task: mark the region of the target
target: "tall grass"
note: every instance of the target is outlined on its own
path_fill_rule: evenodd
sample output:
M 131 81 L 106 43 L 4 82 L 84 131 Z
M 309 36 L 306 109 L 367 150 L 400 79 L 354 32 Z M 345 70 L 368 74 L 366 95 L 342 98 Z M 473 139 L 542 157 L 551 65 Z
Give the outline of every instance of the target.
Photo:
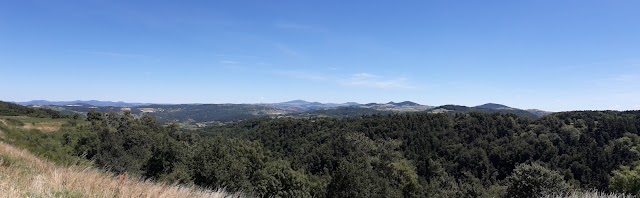
M 241 197 L 236 194 L 228 194 L 220 190 L 211 190 L 190 186 L 175 185 L 146 181 L 126 175 L 117 176 L 85 166 L 76 166 L 62 167 L 41 159 L 24 150 L 19 149 L 0 141 L 0 197 L 12 198 L 17 197 L 95 197 L 99 198 L 135 197 L 159 198 L 164 197 L 208 197 L 212 198 L 231 197 Z
M 633 198 L 637 196 L 634 196 L 625 194 L 607 193 L 606 193 L 593 190 L 591 191 L 573 191 L 566 193 L 551 195 L 547 195 L 542 198 Z
M 17 128 L 21 129 L 30 130 L 35 129 L 46 133 L 51 132 L 55 132 L 60 130 L 64 124 L 68 122 L 68 119 L 60 119 L 40 118 L 36 118 L 21 116 L 0 116 L 0 125 L 5 125 L 10 128 Z

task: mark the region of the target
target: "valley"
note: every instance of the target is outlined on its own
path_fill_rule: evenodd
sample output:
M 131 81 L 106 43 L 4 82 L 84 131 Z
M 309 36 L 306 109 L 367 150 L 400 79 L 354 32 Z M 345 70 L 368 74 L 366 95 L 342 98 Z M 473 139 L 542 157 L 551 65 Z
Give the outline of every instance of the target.
M 162 122 L 174 122 L 184 127 L 191 129 L 230 124 L 245 120 L 261 118 L 311 118 L 315 117 L 354 118 L 369 115 L 381 114 L 385 115 L 401 113 L 415 113 L 419 112 L 438 113 L 495 112 L 509 114 L 515 114 L 536 119 L 540 118 L 552 112 L 537 110 L 524 110 L 497 104 L 490 103 L 473 107 L 453 105 L 434 106 L 424 105 L 408 101 L 398 102 L 361 104 L 352 102 L 339 104 L 335 103 L 328 103 L 310 102 L 302 100 L 297 100 L 279 103 L 261 104 L 159 104 L 98 101 L 85 101 L 51 102 L 40 100 L 39 101 L 21 102 L 20 104 L 55 110 L 69 114 L 76 114 L 86 115 L 89 111 L 108 112 L 119 112 L 130 111 L 133 115 L 140 116 L 146 114 L 152 115 Z M 119 106 L 110 106 L 113 104 L 119 104 Z

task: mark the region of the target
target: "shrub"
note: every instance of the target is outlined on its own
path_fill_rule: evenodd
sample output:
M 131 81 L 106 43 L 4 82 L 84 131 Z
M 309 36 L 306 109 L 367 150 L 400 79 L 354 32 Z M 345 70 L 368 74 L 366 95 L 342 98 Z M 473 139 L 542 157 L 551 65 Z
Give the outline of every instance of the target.
M 637 166 L 632 169 L 627 166 L 621 166 L 618 170 L 614 170 L 610 182 L 610 188 L 612 191 L 633 194 L 640 194 L 640 166 Z
M 513 172 L 512 175 L 507 178 L 507 197 L 521 198 L 522 197 L 540 197 L 548 194 L 563 193 L 568 189 L 568 185 L 563 178 L 558 172 L 550 170 L 538 164 L 534 163 L 535 164 L 522 164 L 516 167 Z

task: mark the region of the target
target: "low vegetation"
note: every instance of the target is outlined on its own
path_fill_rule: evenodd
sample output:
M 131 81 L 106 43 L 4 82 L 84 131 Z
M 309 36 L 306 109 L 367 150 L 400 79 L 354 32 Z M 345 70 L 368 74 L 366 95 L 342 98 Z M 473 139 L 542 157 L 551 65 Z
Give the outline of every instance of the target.
M 57 165 L 39 158 L 26 151 L 18 149 L 0 141 L 0 193 L 0 197 L 14 198 L 19 197 L 107 197 L 147 197 L 151 198 L 164 197 L 170 198 L 175 197 L 207 197 L 216 198 L 227 197 L 223 191 L 213 191 L 191 186 L 183 186 L 158 183 L 142 180 L 136 177 L 124 174 L 116 176 L 110 173 L 79 165 L 66 167 Z
M 146 179 L 138 175 L 125 173 L 119 174 L 94 168 L 89 160 L 74 152 L 74 148 L 70 147 L 72 139 L 82 136 L 83 132 L 78 130 L 87 124 L 86 121 L 58 118 L 58 119 L 22 116 L 0 116 L 0 197 L 140 197 L 240 197 L 240 194 L 229 194 L 219 190 L 208 190 L 204 188 L 186 184 L 165 183 Z M 28 151 L 16 148 L 17 147 L 30 149 Z M 29 152 L 38 153 L 37 157 Z

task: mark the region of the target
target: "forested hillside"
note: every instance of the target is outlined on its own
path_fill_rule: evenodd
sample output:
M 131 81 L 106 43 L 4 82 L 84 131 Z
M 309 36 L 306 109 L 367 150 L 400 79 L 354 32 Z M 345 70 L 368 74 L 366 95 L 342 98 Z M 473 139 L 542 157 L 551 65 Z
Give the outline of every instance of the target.
M 640 169 L 633 168 L 640 159 L 640 111 L 586 111 L 557 113 L 537 120 L 512 114 L 474 112 L 453 114 L 414 113 L 366 116 L 358 118 L 260 119 L 241 122 L 236 124 L 193 131 L 181 129 L 175 124 L 163 125 L 150 115 L 136 118 L 129 114 L 91 112 L 83 122 L 69 119 L 69 125 L 74 127 L 59 133 L 6 133 L 7 139 L 43 142 L 47 144 L 21 143 L 35 151 L 48 152 L 49 156 L 69 155 L 94 160 L 96 166 L 119 174 L 126 173 L 160 181 L 185 183 L 208 187 L 224 187 L 227 191 L 248 193 L 263 197 L 533 197 L 572 190 L 596 190 L 606 192 L 639 193 L 631 181 L 640 181 L 637 176 Z
M 93 132 L 86 130 L 79 130 L 91 123 L 76 118 L 52 118 L 46 114 L 40 114 L 40 109 L 34 109 L 9 104 L 0 107 L 0 112 L 13 112 L 8 116 L 0 115 L 0 197 L 12 198 L 17 197 L 150 197 L 156 198 L 193 197 L 209 197 L 213 198 L 230 197 L 242 197 L 240 193 L 227 193 L 220 189 L 213 189 L 153 181 L 136 174 L 114 174 L 105 169 L 97 169 L 102 167 L 92 167 L 90 160 L 85 160 L 83 155 L 79 155 L 74 151 L 87 149 L 76 148 L 72 145 L 84 145 L 80 142 L 72 142 L 90 136 Z
M 42 118 L 62 118 L 63 114 L 57 111 L 49 109 L 39 108 L 33 108 L 27 107 L 13 103 L 6 102 L 0 101 L 0 116 L 28 116 Z

